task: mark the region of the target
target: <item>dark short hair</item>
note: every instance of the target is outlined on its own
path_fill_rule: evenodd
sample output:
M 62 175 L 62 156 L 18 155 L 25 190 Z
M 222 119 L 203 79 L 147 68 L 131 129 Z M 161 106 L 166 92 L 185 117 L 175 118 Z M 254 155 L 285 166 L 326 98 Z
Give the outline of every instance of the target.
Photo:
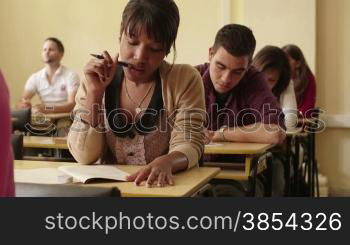
M 172 46 L 176 52 L 175 40 L 177 36 L 178 28 L 180 20 L 178 7 L 173 0 L 130 0 L 127 4 L 123 12 L 120 31 L 120 38 L 124 32 L 126 35 L 137 34 L 144 28 L 148 36 L 155 40 L 157 42 L 161 43 L 167 54 L 169 53 Z
M 54 37 L 47 37 L 49 38 L 45 39 L 45 43 L 47 41 L 51 41 L 55 43 L 56 44 L 59 51 L 59 52 L 64 53 L 64 47 L 61 41 L 58 39 Z
M 215 40 L 213 47 L 215 53 L 219 47 L 222 47 L 229 53 L 233 56 L 239 56 L 237 57 L 248 55 L 252 58 L 255 50 L 256 45 L 256 41 L 254 36 L 252 30 L 247 27 L 243 25 L 235 24 L 228 24 L 223 27 L 218 31 L 216 35 Z
M 272 90 L 273 93 L 278 99 L 288 86 L 290 81 L 290 67 L 288 58 L 282 49 L 278 47 L 268 45 L 261 49 L 254 57 L 252 65 L 258 69 L 258 70 L 263 72 L 267 69 L 271 68 L 272 69 L 276 69 L 279 71 L 280 75 L 279 79 L 277 83 Z

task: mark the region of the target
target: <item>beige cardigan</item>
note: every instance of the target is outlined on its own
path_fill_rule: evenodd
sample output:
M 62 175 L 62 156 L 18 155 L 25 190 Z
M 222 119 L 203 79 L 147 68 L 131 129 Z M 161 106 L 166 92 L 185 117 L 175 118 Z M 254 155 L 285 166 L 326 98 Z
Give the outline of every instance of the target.
M 189 163 L 187 167 L 192 167 L 198 164 L 198 162 L 203 152 L 204 144 L 204 137 L 203 128 L 206 120 L 204 90 L 203 83 L 200 75 L 196 69 L 189 65 L 174 65 L 172 66 L 164 61 L 160 67 L 160 74 L 162 85 L 162 92 L 164 107 L 167 113 L 171 127 L 171 138 L 169 144 L 169 153 L 175 151 L 182 152 L 187 158 Z M 84 104 L 86 100 L 86 92 L 85 81 L 83 81 L 80 86 L 76 96 L 76 105 L 74 109 L 75 118 L 68 136 L 68 146 L 71 153 L 78 162 L 84 164 L 90 164 L 95 162 L 102 157 L 107 146 L 104 129 L 100 130 L 91 127 L 80 120 L 79 113 L 84 110 Z

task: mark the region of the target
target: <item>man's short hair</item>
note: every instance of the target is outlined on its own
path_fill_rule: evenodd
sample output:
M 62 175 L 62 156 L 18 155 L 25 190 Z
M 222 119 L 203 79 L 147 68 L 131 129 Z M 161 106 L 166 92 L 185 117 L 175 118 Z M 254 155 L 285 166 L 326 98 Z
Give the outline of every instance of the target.
M 56 43 L 58 50 L 62 53 L 64 53 L 64 47 L 61 41 L 58 39 L 54 37 L 47 37 L 49 38 L 45 39 L 45 43 L 47 41 L 51 41 L 55 43 Z
M 229 53 L 233 56 L 237 56 L 237 57 L 249 55 L 251 59 L 253 55 L 255 50 L 256 45 L 256 41 L 251 29 L 243 25 L 235 24 L 228 24 L 223 27 L 218 31 L 216 35 L 215 40 L 213 47 L 214 52 L 216 52 L 218 48 L 222 47 Z

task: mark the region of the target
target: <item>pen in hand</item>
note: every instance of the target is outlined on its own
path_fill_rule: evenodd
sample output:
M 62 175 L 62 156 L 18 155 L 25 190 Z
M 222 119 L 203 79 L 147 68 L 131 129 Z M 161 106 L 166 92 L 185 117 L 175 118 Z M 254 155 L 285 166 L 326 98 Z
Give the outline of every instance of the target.
M 119 64 L 122 66 L 130 68 L 132 67 L 132 64 L 126 62 L 120 61 L 118 61 L 118 65 Z M 101 55 L 97 54 L 89 54 L 92 56 L 98 59 L 103 59 L 105 58 Z

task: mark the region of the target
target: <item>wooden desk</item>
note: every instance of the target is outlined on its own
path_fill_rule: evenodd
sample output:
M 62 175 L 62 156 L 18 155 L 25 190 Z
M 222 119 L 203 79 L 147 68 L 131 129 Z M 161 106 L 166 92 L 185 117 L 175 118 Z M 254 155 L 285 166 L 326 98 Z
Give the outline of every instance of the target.
M 221 169 L 220 173 L 214 179 L 222 179 L 240 181 L 249 181 L 251 189 L 250 191 L 250 195 L 255 195 L 255 187 L 256 175 L 268 168 L 268 164 L 266 160 L 259 159 L 259 156 L 266 156 L 266 151 L 275 146 L 272 144 L 248 143 L 224 142 L 216 142 L 212 144 L 205 145 L 204 154 L 226 154 L 241 155 L 245 155 L 245 164 L 223 163 L 218 163 L 208 162 L 203 164 L 204 166 L 211 167 L 220 167 Z M 256 159 L 256 164 L 253 163 Z
M 94 184 L 76 184 L 83 186 L 110 187 L 118 187 L 123 197 L 186 197 L 193 196 L 217 174 L 221 170 L 218 168 L 211 168 L 203 167 L 199 168 L 194 168 L 174 175 L 175 186 L 157 187 L 148 188 L 144 186 L 137 186 L 132 182 L 113 182 Z M 77 163 L 48 162 L 42 161 L 33 161 L 15 160 L 15 168 L 20 169 L 26 169 L 56 167 L 70 165 L 76 165 Z M 141 166 L 117 165 L 120 169 L 129 173 L 133 173 L 142 167 Z
M 62 119 L 67 119 L 71 118 L 71 113 L 50 113 L 46 114 L 42 113 L 36 113 L 31 115 L 31 124 L 37 126 L 35 127 L 40 126 L 44 128 L 45 128 L 50 124 L 55 123 L 57 120 Z
M 55 149 L 68 149 L 67 141 L 67 137 L 55 137 L 37 136 L 24 136 L 23 139 L 23 147 L 28 148 L 36 148 Z
M 300 127 L 300 128 L 289 129 L 285 132 L 287 136 L 295 136 L 299 134 L 303 134 L 304 133 L 303 128 Z
M 46 113 L 48 114 L 42 113 L 38 113 L 36 114 L 32 114 L 32 120 L 44 118 L 50 120 L 56 120 L 64 118 L 69 118 L 71 117 L 71 113 Z
M 274 146 L 273 144 L 248 143 L 225 142 L 224 142 L 215 142 L 215 143 L 207 145 L 205 145 L 205 148 L 204 153 L 207 154 L 245 154 L 243 155 L 250 154 L 260 154 L 266 152 L 266 151 Z
M 205 145 L 204 154 L 227 154 L 246 155 L 245 162 L 244 166 L 242 166 L 241 171 L 237 165 L 235 169 L 228 169 L 221 163 L 205 163 L 204 166 L 214 166 L 221 167 L 222 171 L 214 178 L 219 179 L 223 179 L 244 180 L 248 180 L 250 174 L 253 157 L 264 153 L 275 145 L 271 144 L 249 143 L 224 142 L 218 142 L 212 145 Z M 262 171 L 265 166 L 261 166 L 263 167 L 258 170 Z M 242 169 L 244 171 L 242 174 Z

